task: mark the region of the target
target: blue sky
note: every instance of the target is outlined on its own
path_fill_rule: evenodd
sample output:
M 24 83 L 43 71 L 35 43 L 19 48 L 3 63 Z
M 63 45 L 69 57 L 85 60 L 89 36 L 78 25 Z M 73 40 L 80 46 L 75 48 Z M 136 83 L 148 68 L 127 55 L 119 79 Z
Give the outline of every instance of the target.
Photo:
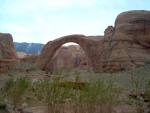
M 103 35 L 104 33 L 105 28 L 110 25 L 114 26 L 114 21 L 115 23 L 116 16 L 122 12 L 132 10 L 150 10 L 150 0 L 0 0 L 0 32 L 5 33 L 11 33 L 15 42 L 29 42 L 44 43 L 44 44 L 51 40 L 53 40 L 59 37 L 72 34 L 97 35 Z

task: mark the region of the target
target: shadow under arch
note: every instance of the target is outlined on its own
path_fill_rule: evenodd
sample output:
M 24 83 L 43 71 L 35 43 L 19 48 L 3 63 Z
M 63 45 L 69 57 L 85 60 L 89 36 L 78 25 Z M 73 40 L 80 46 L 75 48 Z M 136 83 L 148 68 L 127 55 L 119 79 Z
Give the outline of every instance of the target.
M 38 67 L 43 70 L 50 71 L 52 71 L 53 70 L 52 59 L 57 50 L 64 44 L 69 42 L 73 42 L 77 44 L 82 48 L 86 55 L 88 55 L 87 52 L 87 48 L 88 42 L 86 38 L 86 36 L 82 35 L 70 35 L 62 37 L 61 37 L 52 41 L 50 41 L 46 44 L 41 53 L 41 54 L 38 59 L 36 63 L 37 67 Z M 87 64 L 88 66 L 88 61 Z

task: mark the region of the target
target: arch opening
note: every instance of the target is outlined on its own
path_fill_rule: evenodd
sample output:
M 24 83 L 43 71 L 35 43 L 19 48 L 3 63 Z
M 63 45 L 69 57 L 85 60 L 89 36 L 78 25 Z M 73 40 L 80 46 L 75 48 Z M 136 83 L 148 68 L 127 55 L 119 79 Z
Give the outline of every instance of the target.
M 54 70 L 61 69 L 65 69 L 63 68 L 70 69 L 78 68 L 81 69 L 87 69 L 87 63 L 86 56 L 84 51 L 81 47 L 81 46 L 76 43 L 66 43 L 64 44 L 59 48 L 58 49 L 53 56 L 52 61 L 52 66 Z
M 89 42 L 86 37 L 87 36 L 81 35 L 70 35 L 62 37 L 61 37 L 52 41 L 50 41 L 46 44 L 41 53 L 41 54 L 38 59 L 36 64 L 40 69 L 48 71 L 53 71 L 55 68 L 53 64 L 53 58 L 57 50 L 63 45 L 70 42 L 78 44 L 82 49 L 84 52 L 86 57 L 87 55 L 88 59 L 86 63 L 82 63 L 84 64 L 88 64 L 87 66 L 89 69 L 89 62 L 90 64 L 89 60 L 90 62 L 88 55 L 89 57 L 89 52 L 87 48 L 89 47 L 87 47 L 89 43 Z

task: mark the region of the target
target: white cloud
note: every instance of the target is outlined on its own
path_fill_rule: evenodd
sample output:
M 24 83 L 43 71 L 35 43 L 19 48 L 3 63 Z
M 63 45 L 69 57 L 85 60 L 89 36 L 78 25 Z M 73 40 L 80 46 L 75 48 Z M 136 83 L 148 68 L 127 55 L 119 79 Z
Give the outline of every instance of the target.
M 39 10 L 39 11 L 42 10 L 50 10 L 64 8 L 76 6 L 85 7 L 90 7 L 96 5 L 97 2 L 94 2 L 98 0 L 88 0 L 84 1 L 78 0 L 15 0 L 15 2 L 13 2 L 12 1 L 11 6 L 7 5 L 6 6 L 10 12 L 14 13 L 15 14 L 20 14 L 18 13 L 22 14 L 27 12 Z
M 31 11 L 37 10 L 39 6 L 37 6 L 39 5 L 35 3 L 35 2 L 27 0 L 15 0 L 15 1 L 11 3 L 8 3 L 4 6 L 8 9 L 6 10 L 10 12 L 10 13 L 15 15 L 16 13 L 16 15 L 19 14 L 23 15 L 25 13 Z
M 72 0 L 18 0 L 10 1 L 8 0 L 5 5 L 4 15 L 6 15 L 5 17 L 0 19 L 1 28 L 0 29 L 2 31 L 6 31 L 12 34 L 14 38 L 14 40 L 20 42 L 24 41 L 29 42 L 35 42 L 46 43 L 49 41 L 62 36 L 73 34 L 96 35 L 103 35 L 104 30 L 110 25 L 113 25 L 115 21 L 116 16 L 123 11 L 125 11 L 133 8 L 132 5 L 131 1 L 127 0 Z M 135 4 L 133 5 L 138 8 L 137 4 L 142 4 L 144 7 L 144 2 L 135 2 L 137 0 L 134 0 Z
M 15 24 L 9 23 L 3 23 L 1 26 L 5 29 L 6 29 L 11 32 L 20 33 L 24 33 L 22 34 L 28 33 L 28 30 L 25 28 L 21 26 Z
M 31 42 L 29 43 L 34 42 L 36 41 L 34 40 L 33 39 L 33 38 L 27 35 L 21 34 L 17 34 L 16 33 L 12 34 L 13 36 L 14 42 Z
M 44 2 L 42 2 L 43 5 L 50 8 L 56 8 L 67 7 L 76 6 L 74 5 L 80 6 L 82 6 L 85 7 L 83 6 L 87 7 L 91 6 L 94 2 L 93 1 L 95 0 L 85 0 L 87 1 L 83 0 L 47 0 Z M 41 2 L 40 0 L 39 2 Z
M 105 29 L 102 29 L 107 27 L 107 23 L 103 22 L 99 20 L 78 20 L 75 22 L 76 21 L 72 21 L 74 22 L 68 21 L 68 24 L 62 22 L 61 25 L 59 22 L 60 26 L 59 24 L 60 27 L 58 27 L 55 23 L 55 28 L 54 25 L 53 26 L 52 24 L 53 28 L 49 27 L 49 28 L 47 27 L 48 30 L 44 30 L 42 27 L 40 32 L 44 34 L 42 38 L 44 42 L 45 42 L 58 38 L 62 36 L 73 34 L 77 34 L 92 35 L 103 35 Z

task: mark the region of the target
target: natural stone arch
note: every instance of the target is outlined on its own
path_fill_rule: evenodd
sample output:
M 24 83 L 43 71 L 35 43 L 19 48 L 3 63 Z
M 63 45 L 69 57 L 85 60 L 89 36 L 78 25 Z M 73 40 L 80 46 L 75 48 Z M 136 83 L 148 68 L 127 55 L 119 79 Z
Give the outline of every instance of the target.
M 36 61 L 36 65 L 40 68 L 44 70 L 48 70 L 49 71 L 53 70 L 52 61 L 52 59 L 56 51 L 64 44 L 69 42 L 73 42 L 79 45 L 80 45 L 80 46 L 83 50 L 88 57 L 88 54 L 87 47 L 88 43 L 87 38 L 83 35 L 70 35 L 62 37 L 61 37 L 55 40 L 51 41 L 48 42 L 43 49 L 40 56 L 39 57 L 37 63 Z M 88 65 L 88 62 L 87 63 Z
M 73 42 L 79 44 L 86 54 L 87 59 L 87 63 L 88 69 L 89 69 L 96 72 L 101 72 L 101 70 L 107 72 L 115 72 L 121 70 L 132 68 L 133 68 L 137 65 L 144 65 L 145 63 L 150 61 L 150 11 L 145 11 L 141 10 L 143 11 L 132 11 L 124 12 L 118 15 L 115 22 L 115 26 L 114 27 L 110 26 L 106 29 L 104 33 L 105 33 L 104 36 L 94 36 L 74 35 L 66 36 L 47 43 L 47 44 L 44 48 L 39 58 L 36 63 L 37 66 L 44 70 L 50 70 L 54 68 L 51 67 L 52 58 L 55 53 L 60 46 L 64 44 L 69 42 Z

